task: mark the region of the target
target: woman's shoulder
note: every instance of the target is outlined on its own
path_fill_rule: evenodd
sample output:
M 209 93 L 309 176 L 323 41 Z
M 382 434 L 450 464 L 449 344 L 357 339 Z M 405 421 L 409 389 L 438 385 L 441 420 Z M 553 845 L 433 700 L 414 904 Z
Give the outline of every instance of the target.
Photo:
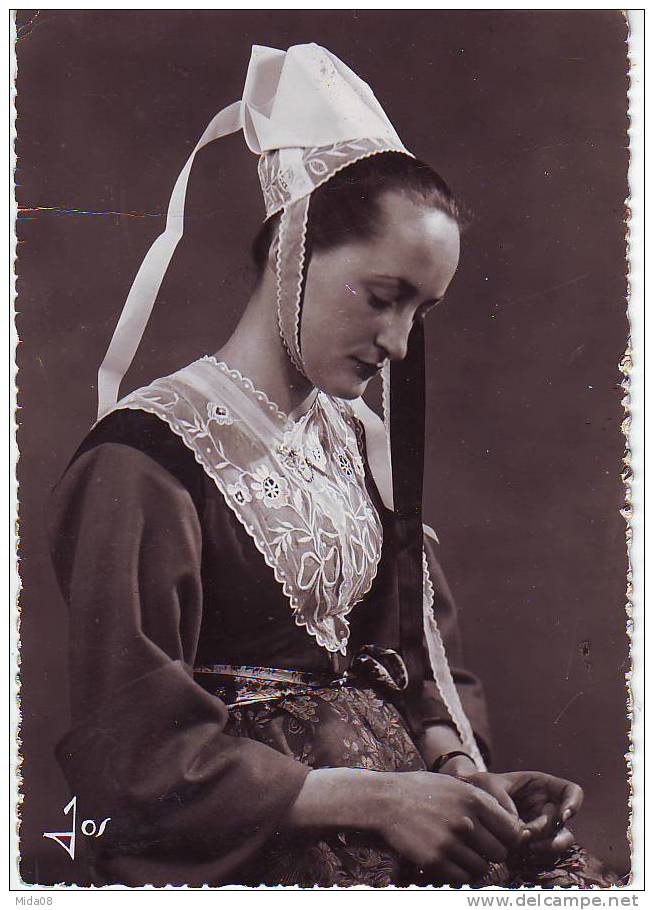
M 126 408 L 117 408 L 98 421 L 85 437 L 75 454 L 75 458 L 101 445 L 114 443 L 137 449 L 145 454 L 152 454 L 176 450 L 178 446 L 178 438 L 172 431 L 169 425 L 156 414 L 145 410 Z
M 123 397 L 110 412 L 97 422 L 87 435 L 73 457 L 71 463 L 92 450 L 108 445 L 120 445 L 139 452 L 153 459 L 168 470 L 176 474 L 182 469 L 195 472 L 198 467 L 196 458 L 179 426 L 191 417 L 198 407 L 206 407 L 205 397 L 195 387 L 194 377 L 203 364 L 201 360 L 193 362 L 171 374 L 159 377 Z
M 201 487 L 202 471 L 192 453 L 167 423 L 155 414 L 144 410 L 118 408 L 107 415 L 92 428 L 76 451 L 67 468 L 67 472 L 76 464 L 84 462 L 105 466 L 112 463 L 119 475 L 123 471 L 137 472 L 141 474 L 163 469 L 178 481 L 195 496 Z

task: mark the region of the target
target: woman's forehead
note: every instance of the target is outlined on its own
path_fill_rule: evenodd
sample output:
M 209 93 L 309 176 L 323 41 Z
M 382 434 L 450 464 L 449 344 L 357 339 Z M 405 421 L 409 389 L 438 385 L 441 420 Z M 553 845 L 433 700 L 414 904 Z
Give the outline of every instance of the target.
M 454 219 L 447 213 L 438 208 L 407 193 L 399 191 L 389 191 L 379 195 L 378 204 L 380 215 L 378 227 L 379 235 L 389 233 L 409 237 L 414 235 L 427 233 L 438 239 L 452 234 L 458 237 L 459 229 Z
M 412 199 L 403 194 L 395 192 L 380 197 L 380 221 L 373 236 L 359 248 L 361 262 L 377 277 L 411 284 L 422 290 L 427 290 L 439 297 L 451 279 L 457 267 L 460 249 L 459 227 L 448 214 Z

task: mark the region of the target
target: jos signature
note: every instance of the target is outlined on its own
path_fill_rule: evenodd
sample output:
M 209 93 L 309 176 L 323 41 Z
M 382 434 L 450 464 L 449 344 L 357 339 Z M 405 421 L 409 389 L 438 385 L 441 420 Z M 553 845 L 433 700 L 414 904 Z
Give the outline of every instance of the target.
M 63 832 L 44 832 L 43 837 L 49 839 L 53 840 L 66 850 L 73 861 L 75 858 L 75 846 L 77 830 L 77 798 L 75 795 L 68 804 L 64 807 L 63 812 L 67 816 L 72 809 L 72 823 L 71 830 Z M 81 822 L 80 829 L 82 834 L 88 837 L 101 837 L 105 831 L 107 825 L 111 819 L 110 817 L 103 819 L 98 826 L 93 819 L 87 819 Z

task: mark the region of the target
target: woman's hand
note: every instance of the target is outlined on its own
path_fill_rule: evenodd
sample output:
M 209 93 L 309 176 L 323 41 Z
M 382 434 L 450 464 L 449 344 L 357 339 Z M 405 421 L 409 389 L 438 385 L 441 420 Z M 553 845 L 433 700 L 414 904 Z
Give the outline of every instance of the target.
M 302 789 L 288 816 L 287 825 L 296 830 L 369 830 L 379 835 L 406 860 L 433 879 L 449 883 L 469 883 L 479 881 L 488 870 L 489 861 L 501 862 L 520 845 L 524 828 L 517 816 L 506 811 L 497 800 L 482 789 L 453 777 L 427 772 L 374 772 L 357 769 L 315 769 L 308 776 Z
M 583 801 L 583 791 L 577 784 L 540 772 L 523 771 L 502 773 L 474 772 L 462 774 L 466 781 L 494 796 L 507 811 L 516 811 L 529 834 L 529 851 L 544 858 L 555 858 L 571 846 L 574 841 L 572 834 L 564 824 L 578 812 Z
M 516 814 L 502 807 L 494 796 L 457 778 L 426 772 L 393 774 L 395 795 L 386 811 L 382 810 L 378 830 L 390 846 L 426 874 L 430 874 L 447 883 L 469 883 L 481 880 L 488 870 L 489 861 L 500 862 L 521 845 L 524 829 Z

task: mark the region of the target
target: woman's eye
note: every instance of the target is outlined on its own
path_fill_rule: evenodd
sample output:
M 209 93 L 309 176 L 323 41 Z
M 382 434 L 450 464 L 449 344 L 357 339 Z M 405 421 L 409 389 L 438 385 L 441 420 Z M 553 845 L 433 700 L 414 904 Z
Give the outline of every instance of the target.
M 392 302 L 379 297 L 373 294 L 369 294 L 369 299 L 368 297 L 369 304 L 372 308 L 378 310 L 382 310 L 393 306 Z

